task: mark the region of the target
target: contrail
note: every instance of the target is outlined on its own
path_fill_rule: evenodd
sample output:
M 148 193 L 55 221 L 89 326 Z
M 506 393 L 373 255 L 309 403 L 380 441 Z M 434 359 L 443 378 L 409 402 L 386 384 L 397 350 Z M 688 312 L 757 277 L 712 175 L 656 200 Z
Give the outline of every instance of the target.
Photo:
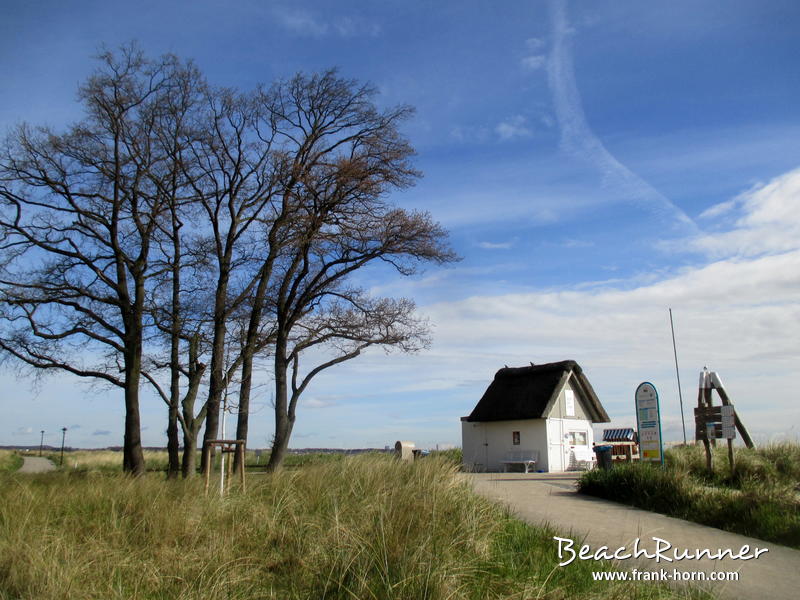
M 558 123 L 561 133 L 561 149 L 566 152 L 581 157 L 602 171 L 604 186 L 613 190 L 623 199 L 652 212 L 666 222 L 672 221 L 676 228 L 697 233 L 698 228 L 685 212 L 620 162 L 607 150 L 588 125 L 576 83 L 572 58 L 571 39 L 572 31 L 568 24 L 566 14 L 566 0 L 551 0 L 552 46 L 548 62 L 548 78 Z

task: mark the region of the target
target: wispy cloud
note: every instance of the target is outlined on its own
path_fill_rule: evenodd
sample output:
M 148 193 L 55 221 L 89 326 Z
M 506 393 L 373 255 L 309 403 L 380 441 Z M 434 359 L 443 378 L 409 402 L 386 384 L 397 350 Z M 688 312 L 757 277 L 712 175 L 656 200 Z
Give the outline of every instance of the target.
M 336 404 L 333 400 L 316 397 L 309 397 L 301 401 L 301 405 L 306 408 L 315 409 L 329 408 L 330 407 L 336 406 Z
M 380 34 L 381 28 L 379 24 L 364 19 L 359 17 L 349 16 L 338 17 L 332 20 L 326 20 L 315 13 L 302 9 L 283 7 L 275 7 L 273 13 L 279 24 L 288 30 L 301 36 L 320 37 L 332 35 L 344 38 L 362 37 L 374 37 Z
M 548 77 L 557 119 L 561 132 L 561 146 L 564 151 L 586 160 L 602 173 L 605 186 L 614 190 L 621 199 L 639 206 L 656 214 L 666 222 L 671 222 L 675 228 L 683 231 L 697 232 L 696 224 L 675 204 L 623 164 L 609 152 L 587 123 L 575 77 L 572 55 L 571 42 L 574 30 L 569 26 L 566 13 L 566 0 L 554 0 L 551 5 L 552 44 L 548 65 Z
M 488 127 L 476 126 L 468 126 L 458 125 L 451 128 L 449 133 L 450 138 L 458 142 L 475 143 L 479 143 L 487 141 L 491 135 L 491 131 Z
M 506 242 L 481 242 L 477 244 L 479 248 L 492 250 L 503 249 L 511 249 L 513 245 L 513 242 L 510 241 Z
M 96 430 L 91 434 L 94 436 L 106 436 L 111 434 L 111 430 Z
M 542 68 L 546 66 L 547 62 L 547 57 L 544 55 L 532 55 L 524 57 L 521 61 L 522 66 L 526 69 L 531 70 L 537 70 Z
M 565 239 L 561 244 L 562 247 L 567 248 L 586 248 L 593 247 L 594 243 L 590 241 L 577 239 Z
M 515 115 L 500 122 L 495 128 L 495 133 L 504 141 L 528 137 L 533 135 L 525 117 L 521 115 Z
M 703 211 L 699 216 L 700 219 L 714 219 L 729 213 L 735 208 L 736 204 L 734 200 L 727 201 L 716 204 Z

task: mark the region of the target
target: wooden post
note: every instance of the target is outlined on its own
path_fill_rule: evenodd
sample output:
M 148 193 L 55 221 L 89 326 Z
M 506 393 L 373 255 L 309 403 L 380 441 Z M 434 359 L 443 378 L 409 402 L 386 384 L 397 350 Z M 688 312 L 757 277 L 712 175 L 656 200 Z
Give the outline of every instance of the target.
M 241 490 L 244 494 L 245 490 L 245 458 L 246 452 L 244 443 L 240 443 L 242 444 L 238 444 L 236 449 L 239 456 L 240 474 L 240 480 Z
M 204 481 L 205 479 L 204 487 L 205 493 L 207 496 L 209 486 L 211 465 L 210 464 L 210 445 L 206 442 L 203 447 L 203 461 L 205 466 L 204 469 Z
M 230 456 L 227 462 L 226 467 L 227 474 L 226 491 L 229 491 L 231 486 L 232 466 L 233 462 L 233 458 L 234 457 Z M 224 451 L 232 455 L 234 452 L 228 448 Z
M 709 474 L 713 474 L 713 462 L 710 441 L 706 438 L 704 438 L 703 441 L 705 449 L 706 455 L 706 467 Z
M 733 477 L 735 474 L 735 464 L 734 459 L 733 442 L 732 438 L 727 440 L 728 448 L 728 454 L 730 466 L 731 476 Z

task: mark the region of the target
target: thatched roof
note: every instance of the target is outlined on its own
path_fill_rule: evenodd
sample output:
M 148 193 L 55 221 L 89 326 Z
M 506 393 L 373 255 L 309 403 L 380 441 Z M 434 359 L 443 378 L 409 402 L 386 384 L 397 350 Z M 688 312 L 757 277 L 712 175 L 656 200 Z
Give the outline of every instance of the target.
M 596 423 L 609 422 L 609 418 L 579 365 L 573 359 L 559 362 L 515 368 L 503 368 L 497 372 L 492 382 L 470 415 L 461 420 L 476 422 L 543 418 L 557 399 L 560 392 L 567 382 L 571 382 L 579 401 L 592 421 Z

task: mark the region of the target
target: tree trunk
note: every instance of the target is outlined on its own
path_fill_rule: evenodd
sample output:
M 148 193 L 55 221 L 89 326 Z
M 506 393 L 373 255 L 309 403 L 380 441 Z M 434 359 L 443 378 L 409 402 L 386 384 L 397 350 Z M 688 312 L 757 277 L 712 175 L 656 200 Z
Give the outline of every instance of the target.
M 170 480 L 176 478 L 180 472 L 180 454 L 178 434 L 178 408 L 175 404 L 175 397 L 170 398 L 171 403 L 168 412 L 168 421 L 167 434 L 168 442 L 167 446 L 168 454 L 168 467 L 167 476 Z
M 123 451 L 123 470 L 137 477 L 145 473 L 145 465 L 141 442 L 141 432 L 139 402 L 138 394 L 139 388 L 140 355 L 133 351 L 134 356 L 127 357 L 125 368 L 126 372 L 125 389 L 125 427 Z
M 227 382 L 225 380 L 226 375 L 224 362 L 227 308 L 226 300 L 228 278 L 225 270 L 229 267 L 227 260 L 223 260 L 220 268 L 222 272 L 218 281 L 215 300 L 214 327 L 212 346 L 211 371 L 207 403 L 206 424 L 203 440 L 204 444 L 209 441 L 217 439 L 219 427 L 219 414 L 222 395 Z M 204 452 L 201 458 L 201 469 L 205 469 L 206 456 Z M 213 450 L 209 458 L 213 461 Z
M 244 357 L 242 365 L 242 380 L 240 385 L 240 389 L 236 433 L 236 440 L 245 440 L 245 447 L 247 442 L 249 419 L 249 405 L 252 380 L 252 372 L 253 358 L 252 354 L 248 352 Z M 234 459 L 234 473 L 238 474 L 240 468 L 245 468 L 241 463 L 240 454 L 237 452 Z
M 276 342 L 274 363 L 275 367 L 274 375 L 275 379 L 275 432 L 269 461 L 265 469 L 270 473 L 280 469 L 287 450 L 293 426 L 294 419 L 290 417 L 288 410 L 288 385 L 287 378 L 288 362 L 286 358 L 287 343 L 285 336 L 279 335 Z
M 196 430 L 187 435 L 184 431 L 184 447 L 182 461 L 182 474 L 183 478 L 190 478 L 196 475 L 197 433 L 199 432 Z

